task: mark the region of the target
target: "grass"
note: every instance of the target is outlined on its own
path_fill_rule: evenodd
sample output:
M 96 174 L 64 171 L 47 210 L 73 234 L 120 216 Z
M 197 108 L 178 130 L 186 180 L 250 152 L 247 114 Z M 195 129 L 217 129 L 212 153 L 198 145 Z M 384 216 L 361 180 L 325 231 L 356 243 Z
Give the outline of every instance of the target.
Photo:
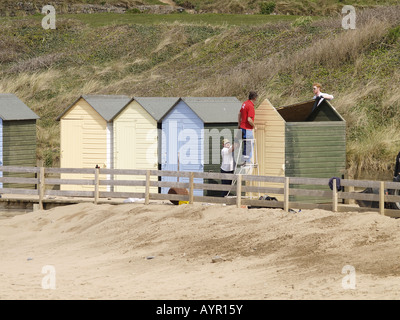
M 252 15 L 230 14 L 212 14 L 212 13 L 197 15 L 193 15 L 184 13 L 168 14 L 161 15 L 159 14 L 138 14 L 128 13 L 124 14 L 112 13 L 99 13 L 95 14 L 62 14 L 55 16 L 60 19 L 70 19 L 85 24 L 89 27 L 94 28 L 102 27 L 112 25 L 130 25 L 134 24 L 143 25 L 171 24 L 177 22 L 182 24 L 199 25 L 228 26 L 246 26 L 268 24 L 286 21 L 295 21 L 299 16 L 285 15 L 262 15 L 258 14 Z M 40 15 L 35 15 L 25 19 L 31 20 L 34 23 L 40 23 L 44 16 Z M 9 20 L 20 20 L 21 18 L 9 18 Z
M 305 100 L 311 97 L 311 84 L 315 81 L 322 82 L 325 91 L 334 94 L 333 104 L 347 122 L 348 170 L 355 178 L 361 178 L 367 173 L 388 174 L 400 147 L 400 125 L 397 120 L 400 116 L 400 90 L 398 86 L 400 79 L 400 7 L 368 9 L 357 14 L 357 30 L 342 30 L 340 17 L 306 19 L 298 20 L 297 16 L 227 15 L 208 14 L 200 15 L 178 14 L 161 16 L 142 14 L 128 14 L 58 15 L 56 30 L 43 30 L 40 24 L 41 16 L 2 19 L 0 31 L 0 92 L 13 92 L 40 115 L 38 134 L 38 158 L 48 165 L 57 165 L 59 158 L 59 129 L 56 117 L 81 94 L 97 93 L 106 94 L 126 94 L 130 96 L 234 96 L 244 100 L 249 90 L 257 90 L 262 98 L 268 98 L 276 107 Z

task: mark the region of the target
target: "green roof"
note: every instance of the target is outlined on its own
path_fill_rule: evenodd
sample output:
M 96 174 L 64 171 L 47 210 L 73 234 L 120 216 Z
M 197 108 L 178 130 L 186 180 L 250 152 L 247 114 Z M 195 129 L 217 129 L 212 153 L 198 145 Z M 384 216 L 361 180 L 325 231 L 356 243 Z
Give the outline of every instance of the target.
M 35 113 L 24 103 L 15 95 L 6 93 L 0 93 L 0 118 L 6 121 L 9 120 L 34 120 L 40 117 Z
M 197 116 L 205 123 L 237 123 L 238 119 L 238 114 L 242 104 L 236 97 L 185 97 L 181 99 L 197 114 Z

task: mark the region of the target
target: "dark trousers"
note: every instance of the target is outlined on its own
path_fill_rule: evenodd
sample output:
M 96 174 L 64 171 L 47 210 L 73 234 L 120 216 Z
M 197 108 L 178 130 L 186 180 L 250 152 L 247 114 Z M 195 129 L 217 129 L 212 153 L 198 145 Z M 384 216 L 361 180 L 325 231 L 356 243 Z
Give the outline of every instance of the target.
M 232 180 L 223 180 L 222 178 L 221 183 L 224 185 L 230 185 L 232 182 Z M 226 174 L 232 174 L 234 173 L 233 169 L 232 171 L 225 171 L 222 169 L 220 169 L 220 172 Z M 228 195 L 229 191 L 221 191 L 221 197 L 223 197 L 227 195 Z

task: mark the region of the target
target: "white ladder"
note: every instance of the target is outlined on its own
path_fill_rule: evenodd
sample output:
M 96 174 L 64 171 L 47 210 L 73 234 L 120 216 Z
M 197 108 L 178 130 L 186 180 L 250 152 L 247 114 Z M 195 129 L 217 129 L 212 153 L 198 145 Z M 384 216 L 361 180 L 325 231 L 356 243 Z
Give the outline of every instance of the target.
M 258 161 L 256 139 L 240 139 L 239 152 L 238 150 L 235 165 L 234 174 L 250 175 L 254 174 L 258 175 Z M 243 155 L 243 144 L 244 140 L 246 143 L 246 149 L 248 143 L 250 143 L 251 153 L 251 157 L 247 159 Z M 237 178 L 232 180 L 231 188 L 225 197 L 229 196 L 229 195 L 237 181 Z

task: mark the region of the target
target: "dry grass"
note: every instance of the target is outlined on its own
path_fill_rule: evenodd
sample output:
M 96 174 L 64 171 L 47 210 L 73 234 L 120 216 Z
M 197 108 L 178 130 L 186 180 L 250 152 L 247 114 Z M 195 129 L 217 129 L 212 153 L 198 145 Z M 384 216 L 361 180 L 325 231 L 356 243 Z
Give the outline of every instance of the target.
M 144 96 L 235 96 L 244 100 L 249 90 L 256 89 L 260 94 L 260 99 L 267 98 L 276 106 L 294 103 L 311 98 L 311 84 L 315 81 L 322 82 L 327 91 L 336 95 L 333 104 L 346 119 L 348 130 L 348 169 L 355 175 L 374 170 L 384 170 L 391 165 L 400 145 L 396 137 L 400 134 L 400 125 L 395 121 L 400 115 L 399 68 L 385 70 L 385 59 L 394 60 L 399 51 L 398 41 L 388 45 L 387 38 L 389 30 L 400 23 L 400 7 L 361 11 L 357 15 L 357 30 L 345 30 L 341 29 L 341 17 L 322 19 L 294 28 L 288 21 L 276 25 L 211 27 L 178 23 L 136 27 L 124 26 L 104 27 L 93 30 L 81 24 L 75 26 L 72 20 L 61 24 L 63 37 L 59 49 L 35 55 L 21 55 L 24 51 L 35 52 L 30 46 L 27 51 L 25 42 L 32 40 L 31 34 L 21 35 L 13 40 L 0 36 L 0 44 L 9 45 L 10 59 L 0 50 L 0 61 L 3 67 L 0 79 L 0 91 L 15 93 L 36 112 L 41 116 L 38 131 L 39 148 L 38 157 L 50 162 L 50 154 L 54 151 L 54 164 L 58 158 L 58 125 L 54 120 L 78 95 L 91 93 L 120 94 Z M 18 25 L 28 30 L 29 23 Z M 98 38 L 96 32 L 103 35 Z

